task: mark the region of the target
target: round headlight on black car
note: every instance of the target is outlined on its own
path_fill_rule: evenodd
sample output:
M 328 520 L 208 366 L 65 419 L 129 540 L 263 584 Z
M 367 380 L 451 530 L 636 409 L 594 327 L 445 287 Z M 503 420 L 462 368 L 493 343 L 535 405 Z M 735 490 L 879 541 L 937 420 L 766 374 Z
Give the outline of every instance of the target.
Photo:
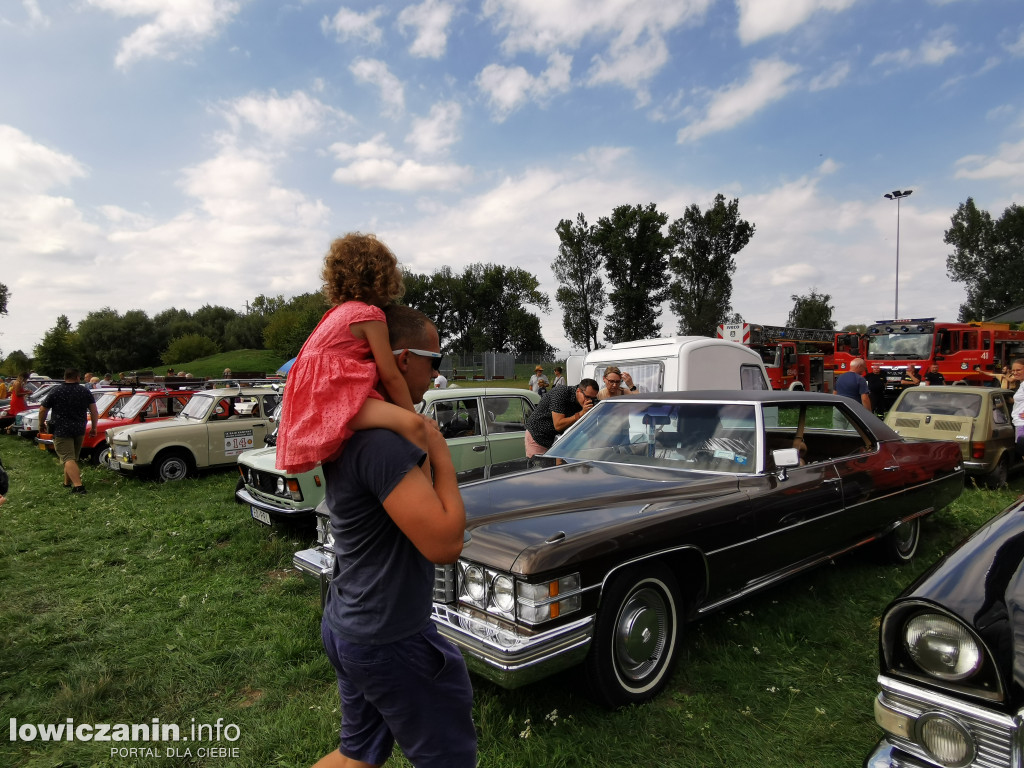
M 961 681 L 975 674 L 983 664 L 983 654 L 972 633 L 963 624 L 948 616 L 935 613 L 921 613 L 908 621 L 904 629 L 904 644 L 911 658 L 924 672 L 944 680 Z

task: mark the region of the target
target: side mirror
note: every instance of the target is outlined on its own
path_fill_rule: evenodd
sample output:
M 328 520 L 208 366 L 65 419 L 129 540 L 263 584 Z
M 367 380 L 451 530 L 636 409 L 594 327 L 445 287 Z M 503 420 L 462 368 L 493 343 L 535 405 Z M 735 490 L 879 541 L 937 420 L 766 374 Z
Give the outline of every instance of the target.
M 772 451 L 772 457 L 776 467 L 779 472 L 779 479 L 784 481 L 788 478 L 787 469 L 798 467 L 800 464 L 799 452 L 797 448 L 786 448 L 782 449 L 777 449 Z

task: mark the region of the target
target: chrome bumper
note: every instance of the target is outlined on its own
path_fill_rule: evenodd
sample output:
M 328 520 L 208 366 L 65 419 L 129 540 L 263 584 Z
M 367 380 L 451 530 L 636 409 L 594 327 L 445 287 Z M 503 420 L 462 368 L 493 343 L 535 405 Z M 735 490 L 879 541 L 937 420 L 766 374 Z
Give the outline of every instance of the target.
M 313 548 L 299 551 L 293 555 L 293 565 L 303 576 L 307 580 L 316 583 L 320 588 L 321 606 L 325 604 L 326 597 L 333 571 L 334 557 L 333 553 L 322 546 L 318 546 Z
M 929 756 L 918 739 L 917 722 L 922 716 L 940 713 L 970 734 L 974 759 L 964 765 L 991 768 L 1020 768 L 1022 764 L 1022 719 L 1020 713 L 1013 716 L 898 680 L 881 674 L 878 678 L 881 690 L 874 704 L 876 722 L 886 731 L 886 736 L 865 760 L 865 768 L 885 768 L 901 766 L 933 768 L 942 764 Z
M 440 633 L 451 641 L 460 649 L 470 670 L 507 689 L 517 688 L 579 664 L 587 655 L 594 631 L 595 616 L 591 615 L 555 629 L 533 635 L 521 635 L 492 623 L 457 611 L 447 605 L 435 603 L 432 617 Z
M 272 515 L 286 517 L 293 517 L 299 515 L 309 515 L 315 513 L 315 507 L 308 507 L 296 508 L 276 506 L 266 501 L 251 494 L 246 487 L 236 491 L 235 496 L 239 502 L 255 507 Z

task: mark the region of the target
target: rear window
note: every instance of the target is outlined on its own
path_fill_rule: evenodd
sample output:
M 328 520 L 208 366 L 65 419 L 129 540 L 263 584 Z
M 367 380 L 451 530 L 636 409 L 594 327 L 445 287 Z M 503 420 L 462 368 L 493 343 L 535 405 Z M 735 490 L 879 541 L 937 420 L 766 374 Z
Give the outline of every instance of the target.
M 905 392 L 895 410 L 899 412 L 968 417 L 977 417 L 981 411 L 982 399 L 980 394 L 945 391 L 935 391 L 925 387 L 919 387 Z

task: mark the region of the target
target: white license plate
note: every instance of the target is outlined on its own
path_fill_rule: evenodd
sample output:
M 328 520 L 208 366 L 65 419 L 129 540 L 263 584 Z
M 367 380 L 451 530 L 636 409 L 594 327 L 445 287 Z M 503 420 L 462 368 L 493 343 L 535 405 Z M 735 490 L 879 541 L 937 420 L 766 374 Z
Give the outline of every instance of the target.
M 269 513 L 251 506 L 251 514 L 254 519 L 268 526 L 272 524 Z
M 121 466 L 120 462 L 113 460 L 108 460 L 108 467 L 112 470 L 119 470 Z

